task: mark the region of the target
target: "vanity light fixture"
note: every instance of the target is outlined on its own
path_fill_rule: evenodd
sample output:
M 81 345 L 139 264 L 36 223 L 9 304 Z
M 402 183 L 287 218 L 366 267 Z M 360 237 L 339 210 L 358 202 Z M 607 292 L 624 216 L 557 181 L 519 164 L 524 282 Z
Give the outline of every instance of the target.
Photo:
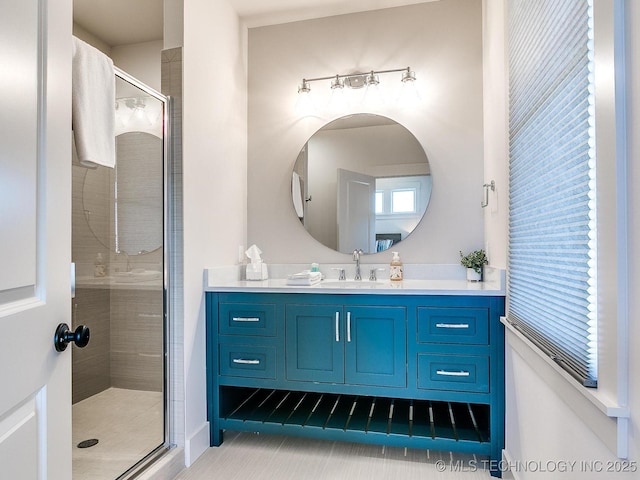
M 401 80 L 403 83 L 416 81 L 415 73 L 409 67 L 404 68 L 384 70 L 346 74 L 338 74 L 330 76 L 311 78 L 303 78 L 301 83 L 298 88 L 298 93 L 309 93 L 311 89 L 308 83 L 318 81 L 331 80 L 331 89 L 333 90 L 348 87 L 352 89 L 358 89 L 367 86 L 374 86 L 380 84 L 379 75 L 384 74 L 402 72 Z

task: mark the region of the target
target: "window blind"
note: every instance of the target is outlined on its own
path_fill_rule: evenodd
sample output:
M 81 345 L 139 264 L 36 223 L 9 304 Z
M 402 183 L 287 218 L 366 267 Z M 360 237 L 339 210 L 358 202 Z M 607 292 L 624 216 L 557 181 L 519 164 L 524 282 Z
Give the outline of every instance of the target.
M 597 386 L 597 357 L 595 169 L 593 74 L 593 0 L 509 0 L 509 121 L 510 183 L 508 321 L 586 386 Z

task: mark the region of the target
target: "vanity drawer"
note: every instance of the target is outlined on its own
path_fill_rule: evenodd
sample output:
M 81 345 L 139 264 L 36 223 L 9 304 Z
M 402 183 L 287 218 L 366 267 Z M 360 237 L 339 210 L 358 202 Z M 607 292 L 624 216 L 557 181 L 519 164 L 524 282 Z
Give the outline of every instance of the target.
M 475 392 L 484 393 L 489 392 L 489 358 L 485 356 L 445 355 L 424 354 L 418 354 L 418 388 L 424 389 L 447 390 Z
M 220 375 L 242 377 L 247 377 L 271 379 L 275 379 L 276 375 L 276 352 L 275 347 L 267 346 L 239 345 L 231 344 L 221 344 L 219 348 L 220 361 L 219 366 Z
M 477 345 L 485 345 L 489 343 L 488 326 L 489 311 L 485 308 L 458 307 L 452 308 L 418 307 L 417 343 L 447 343 Z
M 275 304 L 252 304 L 230 303 L 221 303 L 219 306 L 219 333 L 222 335 L 246 335 L 274 337 L 276 335 L 275 312 Z

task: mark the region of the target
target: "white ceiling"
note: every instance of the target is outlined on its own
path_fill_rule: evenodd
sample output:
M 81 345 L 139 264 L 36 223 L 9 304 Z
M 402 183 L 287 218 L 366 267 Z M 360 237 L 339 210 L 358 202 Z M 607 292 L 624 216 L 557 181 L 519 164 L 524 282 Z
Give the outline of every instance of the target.
M 73 0 L 74 10 L 74 21 L 83 28 L 111 46 L 115 46 L 163 39 L 163 0 Z M 335 15 L 415 4 L 439 0 L 228 0 L 248 27 L 254 27 Z
M 254 27 L 343 14 L 401 6 L 440 0 L 228 0 L 249 27 Z

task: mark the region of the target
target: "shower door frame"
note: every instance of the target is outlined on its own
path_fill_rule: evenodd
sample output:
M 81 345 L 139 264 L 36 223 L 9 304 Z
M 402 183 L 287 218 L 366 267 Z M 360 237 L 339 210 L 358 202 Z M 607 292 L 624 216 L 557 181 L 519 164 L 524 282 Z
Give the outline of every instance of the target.
M 172 370 L 171 364 L 170 333 L 170 274 L 172 267 L 170 251 L 172 251 L 171 233 L 172 220 L 170 216 L 172 200 L 171 193 L 172 189 L 171 156 L 173 151 L 171 118 L 172 114 L 172 98 L 158 92 L 118 67 L 114 66 L 115 76 L 162 102 L 164 106 L 163 117 L 163 399 L 164 423 L 163 430 L 164 436 L 163 443 L 144 456 L 115 480 L 123 480 L 135 477 L 158 460 L 174 446 L 171 442 L 173 430 L 173 416 L 170 410 L 171 403 L 170 381 Z

